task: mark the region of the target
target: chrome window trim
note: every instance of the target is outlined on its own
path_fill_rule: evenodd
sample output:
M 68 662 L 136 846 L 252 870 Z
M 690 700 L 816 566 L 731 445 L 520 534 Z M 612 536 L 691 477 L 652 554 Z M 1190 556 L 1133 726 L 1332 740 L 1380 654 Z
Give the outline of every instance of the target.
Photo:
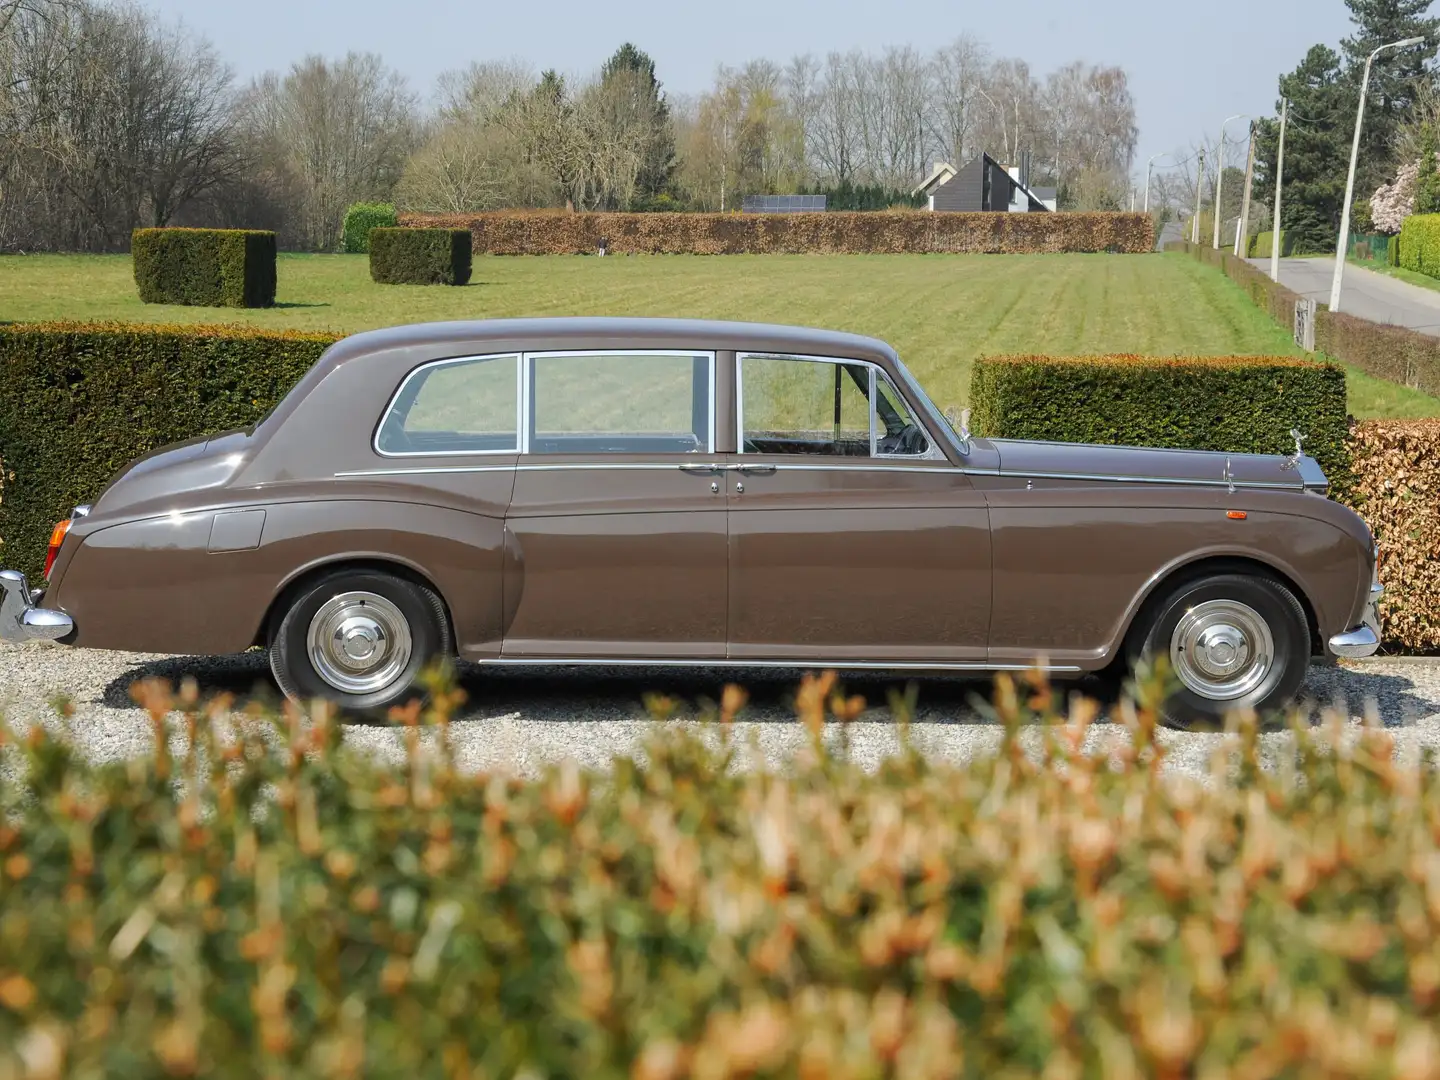
M 493 456 L 519 453 L 519 443 L 523 429 L 523 353 L 506 351 L 492 354 L 480 354 L 427 361 L 408 372 L 386 404 L 372 436 L 371 447 L 378 456 L 388 458 Z M 385 451 L 380 448 L 380 435 L 389 419 L 398 399 L 412 379 L 435 368 L 480 361 L 500 360 L 511 356 L 516 360 L 517 377 L 520 381 L 516 405 L 516 447 L 511 449 L 455 451 Z
M 927 448 L 926 453 L 917 455 L 895 454 L 883 454 L 878 451 L 875 396 L 878 380 L 883 378 L 911 415 L 913 420 L 918 418 L 918 411 L 877 363 L 861 359 L 793 353 L 737 351 L 735 357 L 736 454 L 744 455 L 744 391 L 743 364 L 746 359 L 788 360 L 849 366 L 860 365 L 869 369 L 869 415 L 870 459 L 886 461 L 948 460 L 939 449 L 931 432 L 920 425 L 926 436 Z
M 531 411 L 530 390 L 534 359 L 553 357 L 618 356 L 666 356 L 690 359 L 702 357 L 708 361 L 708 391 L 707 444 L 704 453 L 715 454 L 716 414 L 716 354 L 715 350 L 643 349 L 609 349 L 595 350 L 575 349 L 522 352 L 520 421 L 521 445 L 519 453 L 527 456 L 532 454 L 531 446 L 532 432 L 530 422 Z

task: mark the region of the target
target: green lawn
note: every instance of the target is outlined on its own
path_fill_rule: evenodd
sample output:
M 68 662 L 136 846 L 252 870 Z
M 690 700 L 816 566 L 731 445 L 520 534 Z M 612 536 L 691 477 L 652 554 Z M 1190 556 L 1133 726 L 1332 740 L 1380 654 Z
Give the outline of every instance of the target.
M 1291 340 L 1219 272 L 1179 255 L 891 256 L 823 256 L 477 257 L 472 283 L 464 288 L 374 285 L 365 256 L 281 255 L 277 308 L 259 311 L 144 305 L 137 298 L 128 256 L 0 256 L 0 320 L 111 320 L 163 322 L 239 322 L 268 327 L 346 332 L 412 321 L 559 314 L 709 317 L 813 325 L 873 335 L 892 342 L 941 405 L 966 402 L 973 358 L 996 353 L 1294 354 Z M 1440 415 L 1440 401 L 1351 371 L 1351 410 L 1358 416 Z
M 1382 274 L 1393 277 L 1404 282 L 1434 291 L 1440 291 L 1440 280 L 1418 272 L 1399 267 L 1391 267 L 1384 256 L 1377 259 L 1363 260 L 1353 257 L 1347 259 L 1347 263 Z

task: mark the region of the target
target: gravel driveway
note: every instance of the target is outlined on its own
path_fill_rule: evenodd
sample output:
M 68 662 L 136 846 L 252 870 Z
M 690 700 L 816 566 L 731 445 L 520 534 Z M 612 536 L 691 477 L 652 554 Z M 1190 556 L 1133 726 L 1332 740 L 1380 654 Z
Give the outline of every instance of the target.
M 789 707 L 799 671 L 748 672 L 720 669 L 681 672 L 671 669 L 482 669 L 463 665 L 460 675 L 469 700 L 452 732 L 464 766 L 476 769 L 503 768 L 526 775 L 569 755 L 585 766 L 606 766 L 613 756 L 634 753 L 653 724 L 644 711 L 642 696 L 656 690 L 687 703 L 670 723 L 693 723 L 695 701 L 717 698 L 725 681 L 740 681 L 751 691 L 751 702 L 736 726 L 746 736 L 753 732 L 765 760 L 778 764 L 806 740 Z M 75 703 L 72 732 L 82 748 L 96 759 L 116 759 L 147 752 L 151 738 L 148 720 L 127 694 L 132 682 L 153 675 L 177 682 L 188 673 L 198 680 L 203 693 L 227 691 L 246 696 L 255 690 L 276 697 L 262 653 L 218 658 L 172 657 L 74 650 L 48 643 L 0 646 L 0 708 L 6 721 L 21 729 L 33 722 L 58 723 L 50 702 L 62 693 Z M 1303 694 L 1325 705 L 1343 697 L 1356 724 L 1370 707 L 1385 726 L 1396 729 L 1400 753 L 1419 744 L 1440 746 L 1440 661 L 1370 660 L 1337 667 L 1313 668 Z M 935 757 L 959 761 L 994 750 L 1002 733 L 973 707 L 974 696 L 987 690 L 984 682 L 932 678 L 921 680 L 913 733 L 916 744 Z M 846 689 L 876 704 L 853 728 L 853 753 L 864 765 L 873 766 L 898 746 L 885 704 L 889 690 L 903 685 L 872 677 L 846 679 Z M 1167 732 L 1172 769 L 1203 772 L 1220 735 Z M 402 745 L 395 729 L 358 725 L 349 727 L 346 738 L 399 760 Z M 1121 727 L 1101 722 L 1091 729 L 1090 747 L 1098 752 L 1128 738 Z M 1287 739 L 1284 732 L 1264 735 L 1267 740 Z

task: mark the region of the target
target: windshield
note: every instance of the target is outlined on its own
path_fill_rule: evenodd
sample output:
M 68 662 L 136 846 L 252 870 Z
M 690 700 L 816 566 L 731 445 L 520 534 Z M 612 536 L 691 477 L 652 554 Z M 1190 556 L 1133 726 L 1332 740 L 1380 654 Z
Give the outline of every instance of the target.
M 966 453 L 964 444 L 954 426 L 928 395 L 923 386 L 915 377 L 901 359 L 897 356 L 896 361 L 897 369 L 913 394 L 917 404 L 927 413 L 935 424 L 962 454 Z

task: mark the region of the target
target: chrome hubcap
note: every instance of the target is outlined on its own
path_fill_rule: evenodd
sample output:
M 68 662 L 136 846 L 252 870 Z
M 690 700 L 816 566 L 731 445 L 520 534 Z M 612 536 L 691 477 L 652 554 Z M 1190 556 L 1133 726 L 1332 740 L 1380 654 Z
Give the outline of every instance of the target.
M 1259 687 L 1273 667 L 1274 645 L 1270 630 L 1262 615 L 1247 605 L 1233 600 L 1209 600 L 1190 608 L 1175 627 L 1170 647 L 1171 664 L 1176 674 L 1186 688 L 1200 696 L 1213 700 L 1230 700 L 1242 697 Z
M 378 691 L 389 685 L 405 671 L 412 654 L 412 640 L 407 620 L 393 603 L 377 594 L 357 590 L 337 595 L 325 603 L 312 617 L 307 636 L 308 655 L 316 672 L 329 686 L 346 693 L 363 694 Z

